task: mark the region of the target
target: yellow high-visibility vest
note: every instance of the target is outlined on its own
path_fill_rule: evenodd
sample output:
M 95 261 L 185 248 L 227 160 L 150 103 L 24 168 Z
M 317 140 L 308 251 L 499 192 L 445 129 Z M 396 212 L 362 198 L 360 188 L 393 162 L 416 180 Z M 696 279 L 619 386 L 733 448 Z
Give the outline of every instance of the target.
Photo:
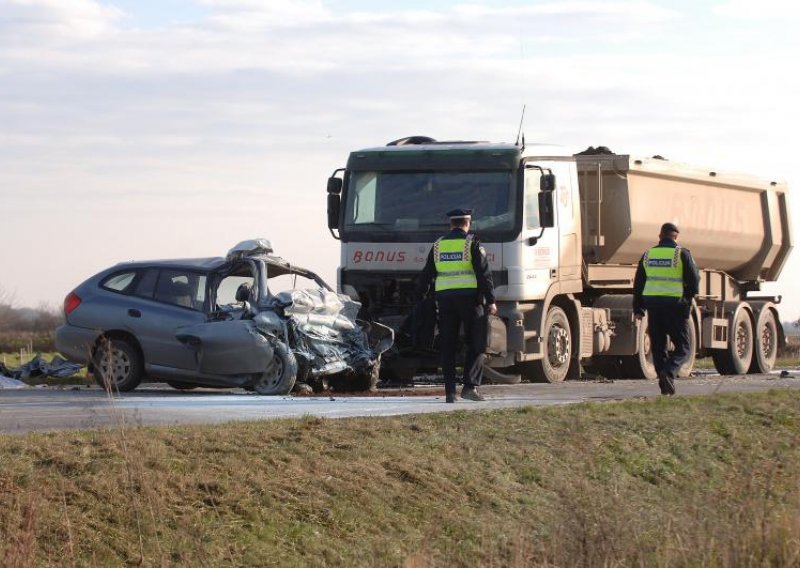
M 683 266 L 680 247 L 653 247 L 646 252 L 643 259 L 643 266 L 646 276 L 646 280 L 642 296 L 656 296 L 681 298 L 684 292 L 683 283 Z
M 465 238 L 451 239 L 439 239 L 435 242 L 433 251 L 435 267 L 437 273 L 435 281 L 435 292 L 457 289 L 477 289 L 477 279 L 472 266 L 471 249 L 473 238 L 471 234 Z

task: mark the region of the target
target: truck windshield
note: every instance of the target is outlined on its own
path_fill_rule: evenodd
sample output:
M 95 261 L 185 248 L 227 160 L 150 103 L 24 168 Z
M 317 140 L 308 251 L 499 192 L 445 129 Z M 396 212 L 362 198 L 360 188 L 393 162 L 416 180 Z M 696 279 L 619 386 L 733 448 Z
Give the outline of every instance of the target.
M 515 227 L 515 201 L 513 193 L 514 174 L 510 171 L 422 172 L 353 172 L 345 196 L 344 230 L 349 233 L 363 232 L 384 233 L 417 233 L 440 232 L 447 229 L 448 221 L 445 214 L 449 210 L 460 207 L 473 209 L 473 228 L 482 234 L 507 232 Z

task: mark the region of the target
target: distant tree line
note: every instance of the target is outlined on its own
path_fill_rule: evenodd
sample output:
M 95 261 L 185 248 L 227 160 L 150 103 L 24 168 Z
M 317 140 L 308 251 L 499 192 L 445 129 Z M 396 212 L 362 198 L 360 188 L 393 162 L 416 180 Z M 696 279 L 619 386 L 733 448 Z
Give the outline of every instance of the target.
M 13 296 L 5 292 L 0 287 L 0 352 L 8 353 L 18 351 L 22 348 L 31 348 L 35 351 L 54 351 L 54 331 L 63 321 L 63 314 L 59 308 L 42 303 L 37 308 L 16 307 Z

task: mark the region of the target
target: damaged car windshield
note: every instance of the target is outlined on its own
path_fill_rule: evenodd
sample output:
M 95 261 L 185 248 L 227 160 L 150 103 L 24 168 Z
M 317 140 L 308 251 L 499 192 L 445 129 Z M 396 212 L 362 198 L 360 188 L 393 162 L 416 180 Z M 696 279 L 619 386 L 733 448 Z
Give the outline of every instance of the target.
M 484 231 L 508 231 L 515 227 L 515 207 L 513 173 L 509 171 L 429 172 L 401 172 L 353 172 L 345 199 L 345 229 L 351 231 L 369 231 L 382 230 L 396 232 L 444 231 L 448 225 L 444 213 L 457 205 L 473 209 L 473 228 Z

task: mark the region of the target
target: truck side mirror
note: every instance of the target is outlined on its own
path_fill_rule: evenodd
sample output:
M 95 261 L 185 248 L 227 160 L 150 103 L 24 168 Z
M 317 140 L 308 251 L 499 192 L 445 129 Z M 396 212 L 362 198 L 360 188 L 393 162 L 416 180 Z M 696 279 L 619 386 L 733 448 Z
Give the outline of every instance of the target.
M 340 195 L 337 193 L 333 193 L 329 192 L 327 198 L 327 212 L 328 228 L 332 230 L 339 228 L 339 222 L 341 202 Z M 340 182 L 339 189 L 341 189 L 341 180 L 337 180 Z M 329 189 L 331 184 L 329 179 Z
M 342 190 L 342 179 L 337 177 L 329 177 L 327 184 L 327 194 L 340 195 Z
M 555 175 L 550 173 L 546 174 L 543 173 L 540 178 L 540 192 L 553 192 L 556 187 L 556 179 Z
M 555 227 L 554 198 L 553 200 L 554 193 L 552 190 L 548 191 L 543 191 L 538 194 L 540 227 L 545 228 Z M 542 179 L 544 180 L 544 175 Z

